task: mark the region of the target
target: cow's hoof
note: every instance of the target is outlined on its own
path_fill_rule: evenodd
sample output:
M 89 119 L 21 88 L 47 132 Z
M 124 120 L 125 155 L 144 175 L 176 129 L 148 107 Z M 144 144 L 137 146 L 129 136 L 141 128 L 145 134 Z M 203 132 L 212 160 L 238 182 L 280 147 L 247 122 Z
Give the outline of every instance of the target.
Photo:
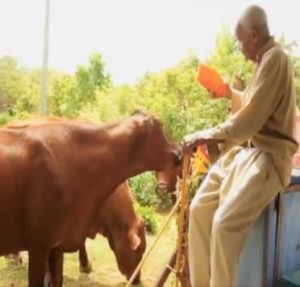
M 90 262 L 87 266 L 81 266 L 80 264 L 80 272 L 83 273 L 87 273 L 87 274 L 91 272 L 92 270 L 92 266 Z
M 137 287 L 143 287 L 143 286 L 142 282 L 138 282 L 137 284 L 137 282 L 133 282 L 132 285 L 132 286 Z

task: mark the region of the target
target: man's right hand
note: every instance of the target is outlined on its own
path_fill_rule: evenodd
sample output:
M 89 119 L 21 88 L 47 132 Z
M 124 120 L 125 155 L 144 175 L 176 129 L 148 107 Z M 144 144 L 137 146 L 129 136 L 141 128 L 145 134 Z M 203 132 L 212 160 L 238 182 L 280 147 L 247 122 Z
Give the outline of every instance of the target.
M 209 130 L 202 130 L 204 131 L 200 131 L 190 134 L 186 135 L 182 143 L 182 150 L 183 154 L 187 154 L 190 155 L 194 153 L 197 147 L 197 146 L 206 144 L 208 145 L 212 145 L 223 142 L 223 140 L 217 139 L 213 139 L 210 134 Z
M 211 96 L 211 97 L 215 99 L 218 98 L 224 98 L 231 99 L 232 94 L 232 90 L 229 84 L 227 83 L 225 83 L 221 86 L 215 91 L 214 92 L 208 89 L 207 90 Z

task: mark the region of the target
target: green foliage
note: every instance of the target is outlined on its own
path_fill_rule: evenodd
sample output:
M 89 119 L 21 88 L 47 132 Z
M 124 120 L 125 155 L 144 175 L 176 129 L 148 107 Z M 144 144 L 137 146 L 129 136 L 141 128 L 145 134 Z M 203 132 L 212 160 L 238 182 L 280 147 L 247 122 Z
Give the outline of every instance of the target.
M 75 76 L 68 75 L 64 75 L 57 79 L 53 80 L 49 97 L 49 101 L 50 113 L 61 116 L 75 117 L 79 115 L 86 105 L 93 105 L 97 100 L 97 95 L 110 87 L 111 83 L 110 76 L 105 71 L 105 65 L 100 54 L 95 54 L 90 59 L 89 66 L 82 65 L 78 66 Z
M 131 178 L 129 180 L 130 185 L 133 192 L 134 196 L 138 203 L 144 206 L 154 206 L 158 205 L 159 201 L 158 197 L 156 193 L 156 180 L 154 175 L 150 172 L 146 172 Z
M 207 91 L 199 84 L 197 80 L 199 61 L 193 54 L 188 57 L 177 66 L 166 70 L 158 74 L 147 74 L 137 85 L 137 90 L 140 97 L 143 101 L 142 105 L 161 119 L 165 126 L 167 134 L 176 141 L 181 141 L 184 135 L 193 131 L 214 126 L 224 120 L 227 114 L 228 109 L 227 102 L 222 100 L 218 101 L 212 100 L 209 96 Z
M 7 56 L 0 58 L 0 111 L 9 113 L 12 116 L 19 118 L 32 113 L 36 113 L 38 110 L 38 105 L 39 85 L 34 81 L 29 72 L 20 68 L 16 59 Z
M 7 56 L 0 58 L 0 92 L 1 102 L 5 102 L 9 105 L 15 103 L 19 96 L 22 92 L 23 83 L 24 79 L 23 75 L 23 71 L 20 70 L 18 66 L 17 60 L 12 57 Z
M 76 83 L 74 77 L 70 75 L 65 75 L 60 78 L 54 81 L 51 87 L 49 98 L 49 111 L 54 114 L 60 116 L 64 115 L 70 117 L 75 116 L 78 111 L 78 105 L 76 97 L 76 89 L 75 85 Z
M 127 85 L 121 85 L 123 86 L 110 87 L 112 88 L 102 91 L 96 91 L 95 102 L 89 102 L 84 106 L 80 112 L 80 117 L 88 117 L 93 120 L 97 122 L 103 123 L 113 119 L 118 119 L 123 118 L 126 116 L 130 116 L 133 112 L 138 106 L 138 100 L 136 91 L 131 87 Z
M 153 207 L 147 206 L 141 206 L 140 204 L 136 203 L 135 204 L 135 209 L 138 214 L 144 219 L 146 226 L 146 230 L 152 234 L 156 234 L 158 227 L 158 219 Z
M 144 206 L 160 207 L 165 209 L 170 207 L 172 205 L 171 198 L 169 194 L 163 195 L 156 192 L 157 181 L 153 172 L 145 172 L 129 179 L 130 185 L 136 200 L 140 205 Z
M 12 115 L 8 112 L 0 112 L 0 126 L 7 124 L 7 123 L 13 119 Z
M 217 37 L 216 42 L 216 49 L 212 53 L 210 58 L 208 64 L 216 68 L 229 83 L 233 80 L 235 76 L 239 77 L 244 83 L 244 87 L 248 84 L 250 79 L 251 79 L 254 68 L 254 66 L 251 61 L 247 61 L 240 51 L 239 52 L 238 42 L 236 38 L 228 27 L 224 27 L 223 29 Z
M 32 82 L 27 84 L 27 88 L 22 95 L 20 95 L 13 108 L 13 113 L 19 118 L 25 118 L 33 114 L 37 114 L 39 110 L 40 106 L 40 89 L 38 85 Z

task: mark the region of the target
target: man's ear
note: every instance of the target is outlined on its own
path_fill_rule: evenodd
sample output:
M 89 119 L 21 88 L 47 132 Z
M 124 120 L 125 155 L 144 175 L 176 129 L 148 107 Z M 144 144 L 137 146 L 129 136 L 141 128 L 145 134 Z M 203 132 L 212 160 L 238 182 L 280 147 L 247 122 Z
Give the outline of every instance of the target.
M 256 29 L 252 28 L 250 32 L 251 37 L 254 42 L 256 43 L 258 40 L 258 34 Z

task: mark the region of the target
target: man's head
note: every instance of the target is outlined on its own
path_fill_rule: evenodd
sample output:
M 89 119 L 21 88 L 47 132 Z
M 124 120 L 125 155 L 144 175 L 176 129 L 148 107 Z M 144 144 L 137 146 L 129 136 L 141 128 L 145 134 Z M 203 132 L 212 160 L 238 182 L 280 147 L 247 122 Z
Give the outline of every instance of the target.
M 257 56 L 259 51 L 264 44 L 270 39 L 270 35 L 267 21 L 267 17 L 265 11 L 259 6 L 254 5 L 247 8 L 244 12 L 240 18 L 236 27 L 236 35 L 239 41 L 240 49 L 244 55 L 247 59 L 253 61 L 257 61 Z

